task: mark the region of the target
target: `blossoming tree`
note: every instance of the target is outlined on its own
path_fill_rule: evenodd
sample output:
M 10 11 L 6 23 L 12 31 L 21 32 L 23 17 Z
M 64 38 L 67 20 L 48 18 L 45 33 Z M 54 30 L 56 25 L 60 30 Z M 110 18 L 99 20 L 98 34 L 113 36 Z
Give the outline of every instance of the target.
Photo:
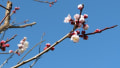
M 30 53 L 34 48 L 46 40 L 43 40 L 44 33 L 43 35 L 40 42 L 34 46 L 29 50 L 28 51 L 17 63 L 17 64 L 12 66 L 11 68 L 17 68 L 23 65 L 24 65 L 29 62 L 34 60 L 34 62 L 28 67 L 32 68 L 34 64 L 38 61 L 43 54 L 47 53 L 51 50 L 54 51 L 56 45 L 60 43 L 67 38 L 68 38 L 73 41 L 71 42 L 78 43 L 79 43 L 79 41 L 82 37 L 84 40 L 88 40 L 89 37 L 87 36 L 92 35 L 103 32 L 103 31 L 116 27 L 117 25 L 112 26 L 110 27 L 106 27 L 102 29 L 97 29 L 94 31 L 90 33 L 87 33 L 87 31 L 89 27 L 89 26 L 86 21 L 87 17 L 88 19 L 88 14 L 83 14 L 82 16 L 82 12 L 84 8 L 84 4 L 79 4 L 77 7 L 80 12 L 74 15 L 74 20 L 70 14 L 69 13 L 67 17 L 65 17 L 64 22 L 65 23 L 69 23 L 67 24 L 73 25 L 73 28 L 71 28 L 72 30 L 63 37 L 54 43 L 53 44 L 49 43 L 46 43 L 45 46 L 41 52 L 40 53 L 40 49 L 39 48 L 39 53 L 36 55 L 35 55 L 31 58 L 23 61 L 24 57 Z M 0 25 L 0 33 L 4 35 L 1 36 L 0 47 L 1 51 L 0 54 L 11 54 L 9 58 L 4 61 L 0 66 L 0 68 L 1 68 L 5 65 L 7 65 L 6 63 L 12 58 L 14 54 L 17 54 L 19 56 L 24 53 L 27 49 L 30 43 L 29 42 L 28 40 L 27 42 L 27 37 L 24 37 L 21 41 L 20 39 L 20 43 L 16 44 L 18 47 L 19 48 L 14 51 L 15 50 L 9 50 L 9 52 L 3 52 L 6 51 L 7 47 L 9 47 L 13 44 L 9 44 L 9 41 L 13 40 L 17 35 L 15 35 L 12 37 L 6 40 L 3 39 L 6 29 L 7 30 L 11 28 L 22 28 L 36 24 L 36 22 L 30 23 L 31 24 L 27 24 L 25 23 L 29 20 L 23 21 L 24 25 L 18 25 L 22 23 L 17 24 L 17 25 L 16 27 L 16 23 L 12 22 L 11 24 L 10 20 L 12 19 L 10 19 L 12 15 L 16 13 L 16 12 L 20 10 L 20 7 L 12 7 L 12 3 L 11 1 L 7 1 L 7 5 L 6 7 L 0 4 L 0 8 L 1 7 L 6 10 L 5 13 L 5 18 L 4 16 L 0 23 L 1 27 Z M 53 4 L 57 2 L 57 0 L 56 0 L 52 2 L 45 1 L 33 0 L 36 1 L 44 3 L 48 3 L 51 8 Z

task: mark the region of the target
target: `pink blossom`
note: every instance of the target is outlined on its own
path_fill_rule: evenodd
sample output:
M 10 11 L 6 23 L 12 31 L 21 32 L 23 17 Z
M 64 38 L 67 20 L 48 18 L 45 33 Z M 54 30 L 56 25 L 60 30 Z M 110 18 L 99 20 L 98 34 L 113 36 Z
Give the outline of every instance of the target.
M 84 23 L 85 21 L 85 20 L 82 16 L 79 21 L 80 23 Z
M 67 17 L 65 17 L 64 21 L 65 23 L 69 23 L 71 19 L 71 17 L 69 13 Z
M 86 14 L 84 14 L 84 18 L 88 18 L 88 15 Z
M 85 24 L 83 27 L 84 30 L 88 30 L 89 26 L 88 24 Z
M 78 7 L 78 9 L 82 10 L 83 8 L 83 4 L 79 4 Z
M 74 17 L 76 22 L 79 18 L 81 16 L 79 14 L 75 14 Z

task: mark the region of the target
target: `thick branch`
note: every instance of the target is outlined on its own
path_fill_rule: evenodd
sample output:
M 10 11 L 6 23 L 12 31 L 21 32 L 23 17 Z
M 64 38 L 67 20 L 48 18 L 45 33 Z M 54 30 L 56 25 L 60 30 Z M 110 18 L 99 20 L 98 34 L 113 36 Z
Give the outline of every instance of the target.
M 10 18 L 10 14 L 12 7 L 12 2 L 8 1 L 7 3 L 7 7 L 5 7 L 9 9 L 9 11 L 6 9 L 5 17 L 8 13 L 9 14 L 5 19 L 4 26 L 3 24 L 0 28 L 0 33 L 6 29 L 9 25 Z
M 10 25 L 8 28 L 24 28 L 28 26 L 31 26 L 37 23 L 35 22 L 32 23 L 19 26 Z

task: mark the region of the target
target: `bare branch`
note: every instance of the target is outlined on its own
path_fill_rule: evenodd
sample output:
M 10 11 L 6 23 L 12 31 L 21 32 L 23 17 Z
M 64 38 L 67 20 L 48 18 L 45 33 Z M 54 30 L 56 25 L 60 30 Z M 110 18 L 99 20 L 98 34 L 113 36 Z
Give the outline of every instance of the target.
M 4 61 L 3 64 L 0 65 L 0 68 L 2 68 L 8 61 L 9 60 L 11 59 L 14 54 L 15 53 L 12 53 L 9 58 Z
M 7 43 L 11 40 L 15 38 L 17 35 L 18 34 L 15 35 L 11 38 L 6 40 L 5 44 L 6 43 Z
M 37 23 L 35 22 L 32 23 L 19 26 L 10 25 L 8 28 L 24 28 L 28 26 L 31 26 Z
M 46 1 L 34 0 L 35 1 L 43 3 L 53 4 L 56 3 L 55 1 L 51 2 Z
M 37 62 L 40 58 L 39 56 L 30 66 L 30 68 L 32 68 Z M 41 41 L 43 41 L 43 38 L 45 34 L 44 32 L 41 38 Z M 39 54 L 40 52 L 41 43 L 39 46 Z
M 1 54 L 11 54 L 9 53 L 0 53 Z
M 3 24 L 0 28 L 0 33 L 6 29 L 9 25 L 10 18 L 10 14 L 12 7 L 12 2 L 8 1 L 7 3 L 7 7 L 6 8 L 10 9 L 8 10 L 10 11 L 6 10 L 5 17 L 8 13 L 8 15 L 5 19 L 4 26 Z

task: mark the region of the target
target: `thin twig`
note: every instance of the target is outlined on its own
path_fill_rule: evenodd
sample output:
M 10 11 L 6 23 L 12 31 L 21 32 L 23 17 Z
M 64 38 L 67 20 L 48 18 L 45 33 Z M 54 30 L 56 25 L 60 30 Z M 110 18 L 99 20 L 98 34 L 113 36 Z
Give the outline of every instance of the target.
M 57 2 L 52 1 L 54 2 L 43 1 L 37 0 L 33 0 L 35 1 L 43 3 L 53 4 Z
M 31 26 L 37 23 L 35 22 L 32 23 L 19 26 L 10 25 L 8 28 L 24 28 L 28 26 Z
M 101 29 L 99 32 L 95 32 L 84 34 L 87 35 L 91 35 L 95 34 L 100 33 L 108 29 L 110 29 L 118 26 L 119 25 L 114 25 L 114 26 L 103 28 L 105 29 Z
M 0 41 L 3 40 L 3 39 L 5 35 L 6 30 L 5 32 L 4 30 L 2 37 L 1 36 Z
M 1 20 L 0 24 L 0 26 L 9 14 L 7 13 L 3 19 Z
M 39 56 L 30 66 L 30 68 L 31 68 L 34 66 L 32 65 L 36 65 L 35 64 L 40 58 Z M 44 32 L 41 38 L 41 41 L 43 41 L 43 38 L 45 34 Z M 41 43 L 39 46 L 39 52 L 40 54 Z
M 9 9 L 0 4 L 0 8 L 1 7 L 9 11 Z
M 9 53 L 0 53 L 1 54 L 11 54 Z
M 17 35 L 16 33 L 14 36 L 9 39 L 7 39 L 5 43 L 7 43 L 11 40 L 15 38 Z
M 11 59 L 14 54 L 15 53 L 12 53 L 9 58 L 4 61 L 3 64 L 0 65 L 0 68 L 2 68 L 8 61 L 9 60 Z
M 25 20 L 25 21 L 18 23 L 12 25 L 16 26 L 14 25 L 24 24 L 22 23 L 26 24 L 26 22 L 30 21 L 29 20 Z

